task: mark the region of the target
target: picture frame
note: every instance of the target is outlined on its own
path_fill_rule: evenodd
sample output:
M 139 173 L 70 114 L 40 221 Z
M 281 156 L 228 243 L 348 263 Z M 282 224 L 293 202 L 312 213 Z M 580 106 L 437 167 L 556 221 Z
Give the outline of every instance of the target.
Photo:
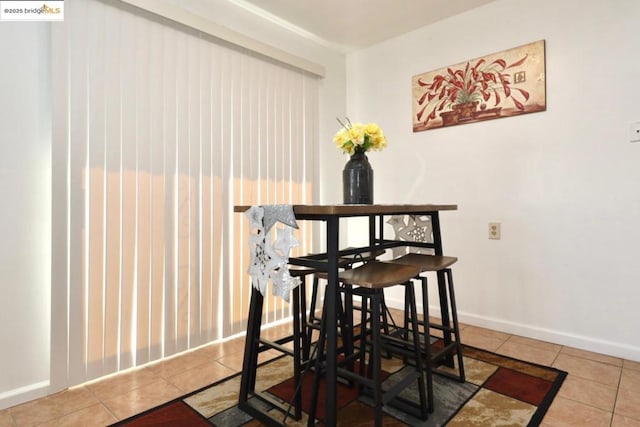
M 433 129 L 542 111 L 546 111 L 545 40 L 540 40 L 535 42 L 417 75 L 412 77 L 413 131 L 418 132 Z

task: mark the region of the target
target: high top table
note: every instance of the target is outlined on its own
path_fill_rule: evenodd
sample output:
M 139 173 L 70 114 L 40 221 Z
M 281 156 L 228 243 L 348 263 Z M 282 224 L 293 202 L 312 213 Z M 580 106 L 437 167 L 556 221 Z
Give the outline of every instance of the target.
M 338 287 L 338 260 L 340 256 L 378 249 L 385 249 L 400 246 L 412 246 L 432 248 L 436 255 L 443 255 L 439 216 L 440 211 L 457 210 L 457 205 L 446 204 L 391 204 L 375 205 L 292 205 L 296 220 L 322 221 L 326 223 L 326 253 L 294 258 L 289 259 L 291 264 L 311 267 L 326 271 L 328 276 L 327 289 L 324 302 L 327 312 L 326 322 L 327 332 L 326 387 L 325 425 L 337 426 L 337 368 L 336 364 L 337 344 L 337 309 Z M 383 231 L 384 227 L 383 217 L 392 215 L 425 215 L 430 217 L 433 231 L 433 243 L 414 242 L 385 239 Z M 369 221 L 369 246 L 339 251 L 339 238 L 340 218 L 367 217 Z M 251 206 L 241 205 L 234 207 L 234 212 L 243 213 Z M 243 407 L 243 396 L 241 391 L 240 406 Z M 262 420 L 271 425 L 273 420 Z M 313 425 L 314 420 L 309 420 L 309 425 Z M 251 416 L 259 415 L 252 411 Z M 443 323 L 449 321 L 443 317 Z

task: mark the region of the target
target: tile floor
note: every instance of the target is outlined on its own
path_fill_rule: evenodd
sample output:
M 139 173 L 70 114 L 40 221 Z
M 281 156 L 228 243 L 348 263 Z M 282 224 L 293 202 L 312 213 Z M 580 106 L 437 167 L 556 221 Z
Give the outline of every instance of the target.
M 35 426 L 104 426 L 153 407 L 241 370 L 244 340 L 239 338 L 222 343 L 212 344 L 193 351 L 114 376 L 70 389 L 51 396 L 0 411 L 0 427 Z M 545 427 L 576 426 L 604 426 L 621 427 L 640 426 L 640 363 L 468 325 L 461 325 L 463 343 L 517 358 L 566 370 L 569 374 L 542 423 Z M 278 354 L 266 352 L 260 356 L 265 359 Z M 279 333 L 274 327 L 270 332 Z

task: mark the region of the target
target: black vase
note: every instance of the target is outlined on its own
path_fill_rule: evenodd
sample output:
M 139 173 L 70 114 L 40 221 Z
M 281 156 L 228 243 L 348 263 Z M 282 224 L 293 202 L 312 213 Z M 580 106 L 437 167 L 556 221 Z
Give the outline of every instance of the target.
M 373 170 L 364 152 L 357 150 L 346 164 L 343 170 L 343 204 L 373 204 Z

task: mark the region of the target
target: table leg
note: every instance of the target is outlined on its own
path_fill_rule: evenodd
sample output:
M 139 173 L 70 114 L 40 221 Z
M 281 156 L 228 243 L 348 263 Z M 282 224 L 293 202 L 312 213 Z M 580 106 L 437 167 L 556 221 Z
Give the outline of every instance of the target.
M 261 326 L 261 316 L 263 304 L 263 296 L 256 289 L 252 287 L 250 307 L 245 344 L 239 401 L 241 408 L 247 403 L 249 394 L 255 390 L 255 375 L 257 366 L 259 339 Z
M 446 348 L 452 341 L 450 329 L 451 326 L 451 320 L 449 316 L 449 307 L 447 295 L 447 289 L 445 279 L 445 275 L 443 271 L 437 271 L 437 278 L 442 325 L 449 329 L 444 331 L 443 332 L 444 344 Z M 434 212 L 431 216 L 435 255 L 443 256 L 443 252 L 439 216 L 438 212 Z M 452 354 L 445 356 L 445 366 L 454 367 L 453 356 Z
M 337 309 L 338 287 L 338 252 L 339 230 L 339 217 L 330 217 L 327 221 L 327 246 L 328 268 L 328 280 L 325 304 L 327 308 L 326 324 L 327 338 L 326 379 L 326 394 L 325 423 L 328 427 L 337 425 L 337 367 L 336 363 L 337 353 Z

